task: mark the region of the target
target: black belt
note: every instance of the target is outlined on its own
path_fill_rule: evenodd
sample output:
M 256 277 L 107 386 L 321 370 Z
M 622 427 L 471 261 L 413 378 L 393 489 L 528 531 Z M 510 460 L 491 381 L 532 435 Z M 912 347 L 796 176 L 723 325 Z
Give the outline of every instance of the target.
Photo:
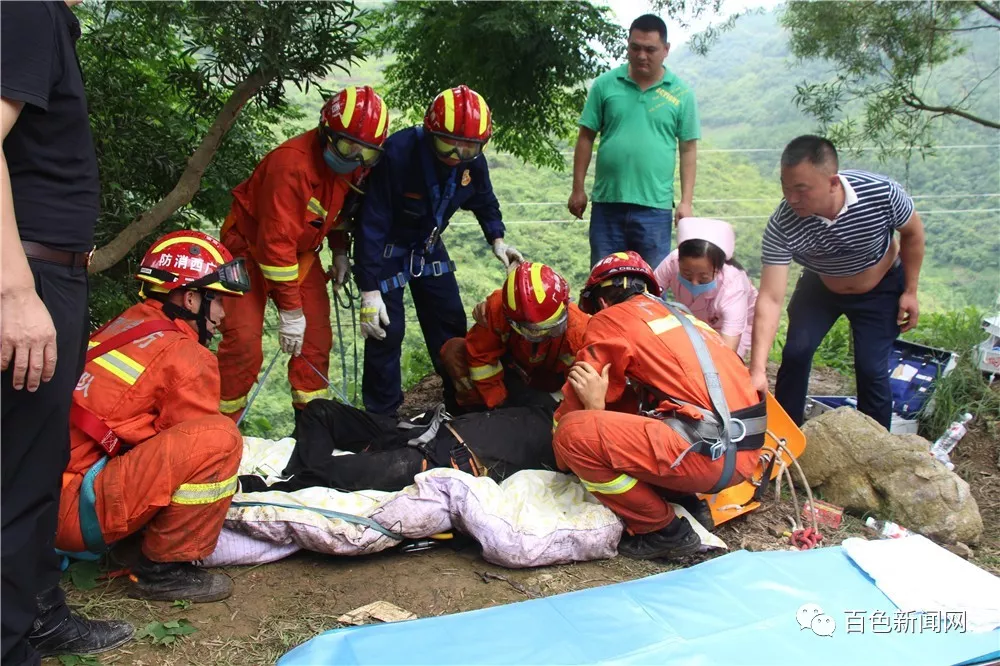
M 93 249 L 89 252 L 73 252 L 55 249 L 39 243 L 30 241 L 21 241 L 25 254 L 28 258 L 71 267 L 88 267 L 93 253 Z

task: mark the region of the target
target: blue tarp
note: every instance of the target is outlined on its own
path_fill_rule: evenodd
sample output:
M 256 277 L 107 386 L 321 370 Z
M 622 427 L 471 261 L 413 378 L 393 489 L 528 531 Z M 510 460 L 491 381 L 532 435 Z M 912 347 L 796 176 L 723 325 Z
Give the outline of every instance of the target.
M 405 622 L 338 629 L 320 635 L 289 652 L 278 662 L 280 666 L 425 664 L 442 665 L 499 664 L 686 664 L 730 666 L 741 664 L 816 666 L 906 665 L 977 663 L 1000 658 L 1000 630 L 982 634 L 919 630 L 920 625 L 897 627 L 889 633 L 875 633 L 870 619 L 877 610 L 892 618 L 898 609 L 838 546 L 803 552 L 735 552 L 695 566 L 642 579 L 481 610 Z M 821 636 L 798 625 L 795 612 L 805 603 L 815 603 L 837 623 L 832 636 Z M 864 611 L 863 633 L 847 632 L 847 611 Z

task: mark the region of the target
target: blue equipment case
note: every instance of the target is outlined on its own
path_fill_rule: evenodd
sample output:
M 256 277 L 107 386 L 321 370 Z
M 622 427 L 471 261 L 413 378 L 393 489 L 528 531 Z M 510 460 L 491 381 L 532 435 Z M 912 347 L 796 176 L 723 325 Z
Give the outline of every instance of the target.
M 889 356 L 890 384 L 893 397 L 893 416 L 890 431 L 895 434 L 917 433 L 917 417 L 922 409 L 932 409 L 932 397 L 936 380 L 948 374 L 956 366 L 958 354 L 948 351 L 897 339 Z M 839 407 L 847 406 L 856 407 L 857 403 L 855 396 L 808 396 L 806 405 L 805 420 Z

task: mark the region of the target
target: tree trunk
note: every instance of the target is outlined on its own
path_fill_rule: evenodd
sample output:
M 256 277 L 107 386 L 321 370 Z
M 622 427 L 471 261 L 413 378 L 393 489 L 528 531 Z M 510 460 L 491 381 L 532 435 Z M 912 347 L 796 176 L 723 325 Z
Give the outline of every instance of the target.
M 214 157 L 224 137 L 234 124 L 244 106 L 272 77 L 268 72 L 256 71 L 236 86 L 196 150 L 189 158 L 185 169 L 172 190 L 158 202 L 135 219 L 113 239 L 95 252 L 89 270 L 93 274 L 109 268 L 126 256 L 137 243 L 152 232 L 179 209 L 189 203 L 200 188 L 200 183 L 205 171 Z

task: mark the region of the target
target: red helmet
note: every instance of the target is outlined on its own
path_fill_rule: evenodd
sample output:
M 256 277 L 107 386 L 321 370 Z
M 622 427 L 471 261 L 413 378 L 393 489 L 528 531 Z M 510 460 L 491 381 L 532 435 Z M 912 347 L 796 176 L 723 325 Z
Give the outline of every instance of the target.
M 595 265 L 581 294 L 580 307 L 583 311 L 593 315 L 596 309 L 593 299 L 595 290 L 600 287 L 615 286 L 627 287 L 629 283 L 629 276 L 641 278 L 645 282 L 646 290 L 656 296 L 660 296 L 662 291 L 649 264 L 637 253 L 632 251 L 614 253 L 604 258 Z
M 319 128 L 323 139 L 344 159 L 360 162 L 363 166 L 372 167 L 380 156 L 382 146 L 388 134 L 389 119 L 387 107 L 381 97 L 369 86 L 358 87 L 350 86 L 328 99 L 321 110 Z
M 538 263 L 522 262 L 507 276 L 503 288 L 503 308 L 504 314 L 514 330 L 523 336 L 533 339 L 558 335 L 564 330 L 568 317 L 569 288 L 565 279 L 548 266 Z
M 492 119 L 490 109 L 481 95 L 463 84 L 440 92 L 430 104 L 424 118 L 424 129 L 435 138 L 435 149 L 446 158 L 453 153 L 461 160 L 467 161 L 479 156 L 492 134 Z M 463 146 L 461 142 L 468 144 Z
M 155 292 L 166 293 L 176 289 L 204 289 L 237 296 L 249 290 L 250 284 L 242 258 L 234 260 L 229 250 L 213 237 L 200 231 L 183 230 L 170 233 L 160 238 L 148 249 L 141 262 L 137 278 L 150 285 L 148 289 Z

